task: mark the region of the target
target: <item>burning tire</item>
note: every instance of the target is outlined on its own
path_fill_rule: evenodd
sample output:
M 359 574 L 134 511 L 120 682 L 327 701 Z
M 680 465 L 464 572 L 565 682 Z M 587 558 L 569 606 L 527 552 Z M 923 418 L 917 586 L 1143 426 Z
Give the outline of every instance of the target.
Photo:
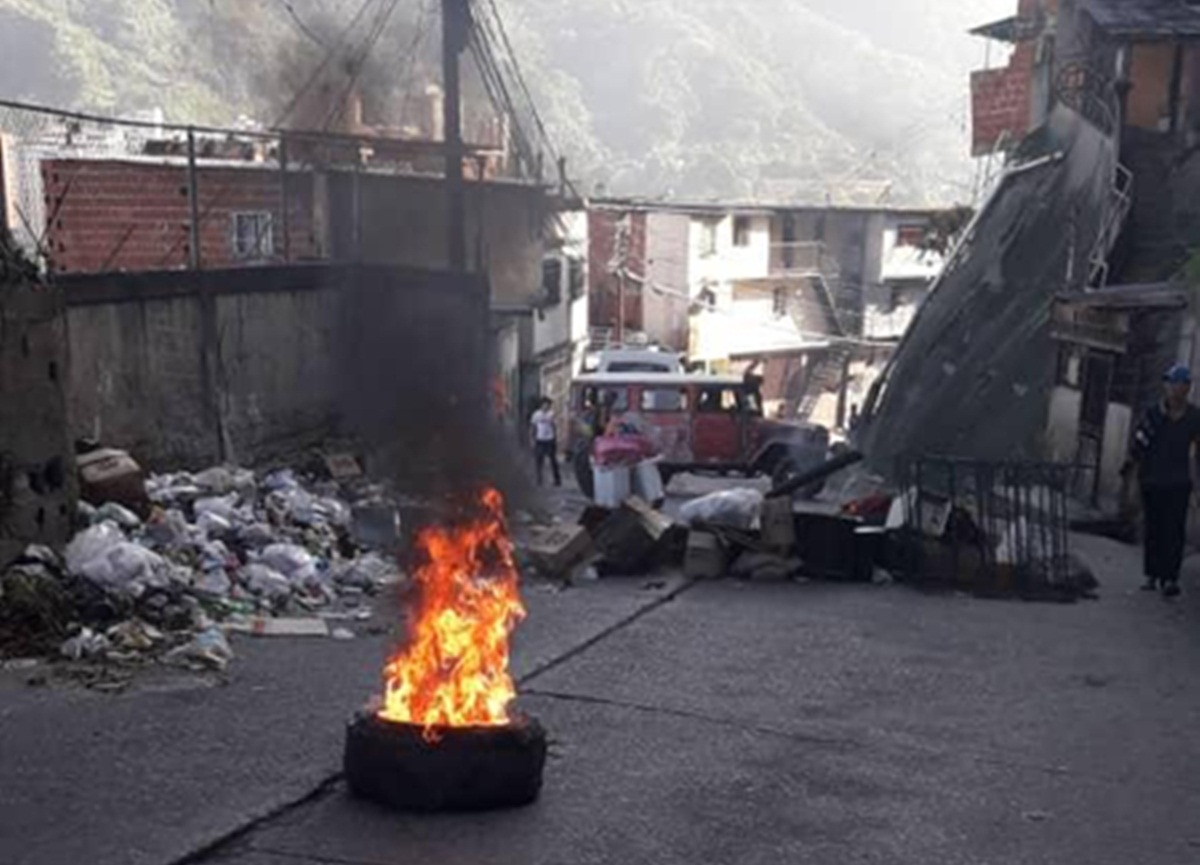
M 519 807 L 535 802 L 540 793 L 547 748 L 545 731 L 536 720 L 520 717 L 503 726 L 448 728 L 435 728 L 436 736 L 426 737 L 424 727 L 387 721 L 374 714 L 361 714 L 348 726 L 343 767 L 352 794 L 394 809 L 409 811 L 472 811 Z

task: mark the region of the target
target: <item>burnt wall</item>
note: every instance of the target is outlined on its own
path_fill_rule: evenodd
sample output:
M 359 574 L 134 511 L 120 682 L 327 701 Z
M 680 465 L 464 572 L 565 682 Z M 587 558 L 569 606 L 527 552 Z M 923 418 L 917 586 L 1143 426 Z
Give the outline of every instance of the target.
M 67 329 L 71 359 L 68 392 L 74 436 L 91 436 L 129 450 L 151 468 L 201 466 L 222 460 L 253 463 L 313 446 L 332 434 L 382 434 L 393 417 L 416 421 L 438 415 L 428 402 L 435 382 L 446 380 L 445 357 L 464 358 L 466 341 L 485 346 L 479 317 L 464 311 L 484 296 L 479 282 L 448 274 L 393 267 L 315 265 L 245 270 L 75 276 L 60 280 L 68 300 Z M 429 426 L 414 425 L 412 437 L 429 434 Z M 472 372 L 483 361 L 471 355 Z
M 337 172 L 329 174 L 329 205 L 333 256 L 336 260 L 448 270 L 447 235 L 447 195 L 441 179 Z M 528 304 L 540 287 L 545 222 L 549 217 L 547 198 L 543 188 L 514 183 L 467 183 L 467 211 L 468 267 L 473 271 L 488 273 L 493 299 L 499 305 Z

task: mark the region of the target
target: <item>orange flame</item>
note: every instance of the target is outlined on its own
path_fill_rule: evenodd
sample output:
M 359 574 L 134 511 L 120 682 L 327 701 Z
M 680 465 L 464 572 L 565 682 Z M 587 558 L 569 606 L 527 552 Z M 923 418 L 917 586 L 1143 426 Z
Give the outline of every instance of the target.
M 387 664 L 385 702 L 379 716 L 388 721 L 425 726 L 427 739 L 436 727 L 497 726 L 509 723 L 508 706 L 517 694 L 508 670 L 510 632 L 526 614 L 518 592 L 518 574 L 503 517 L 503 498 L 497 490 L 488 489 L 480 496 L 480 514 L 455 527 L 430 527 L 418 534 L 417 545 L 425 560 L 415 573 L 418 596 L 408 645 Z

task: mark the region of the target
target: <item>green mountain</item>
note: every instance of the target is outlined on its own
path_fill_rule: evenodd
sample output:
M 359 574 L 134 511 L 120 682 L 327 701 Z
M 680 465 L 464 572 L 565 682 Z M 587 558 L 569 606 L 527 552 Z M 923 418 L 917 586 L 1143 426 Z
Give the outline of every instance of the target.
M 967 27 L 1010 12 L 1015 0 L 623 0 L 495 0 L 506 21 L 522 69 L 552 137 L 587 191 L 683 199 L 722 197 L 807 201 L 879 201 L 927 204 L 963 200 L 970 194 L 971 164 L 967 156 L 967 70 L 982 62 L 982 47 L 964 34 Z M 0 0 L 0 96 L 117 113 L 161 106 L 170 119 L 226 124 L 245 114 L 270 123 L 360 9 L 360 0 Z M 403 0 L 371 53 L 370 100 L 384 106 L 436 76 L 437 23 L 427 0 Z M 366 43 L 376 2 L 342 40 L 344 56 Z

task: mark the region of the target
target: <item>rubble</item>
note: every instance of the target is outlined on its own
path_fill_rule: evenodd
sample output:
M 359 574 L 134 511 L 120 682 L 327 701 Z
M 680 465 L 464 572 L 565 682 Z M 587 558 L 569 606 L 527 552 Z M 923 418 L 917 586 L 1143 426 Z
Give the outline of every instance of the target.
M 225 634 L 233 630 L 262 635 L 331 635 L 324 615 L 363 622 L 373 615 L 363 600 L 404 579 L 393 558 L 399 542 L 399 512 L 384 487 L 366 484 L 349 459 L 333 460 L 328 474 L 344 479 L 319 481 L 285 468 L 262 475 L 231 466 L 145 477 L 134 460 L 122 451 L 98 450 L 80 456 L 80 476 L 89 498 L 79 504 L 80 529 L 60 558 L 51 550 L 34 546 L 0 575 L 0 657 L 60 655 L 73 661 L 130 664 L 163 661 L 196 669 L 223 670 L 234 658 Z M 356 514 L 369 514 L 373 526 L 357 532 Z M 344 627 L 333 636 L 346 640 Z

